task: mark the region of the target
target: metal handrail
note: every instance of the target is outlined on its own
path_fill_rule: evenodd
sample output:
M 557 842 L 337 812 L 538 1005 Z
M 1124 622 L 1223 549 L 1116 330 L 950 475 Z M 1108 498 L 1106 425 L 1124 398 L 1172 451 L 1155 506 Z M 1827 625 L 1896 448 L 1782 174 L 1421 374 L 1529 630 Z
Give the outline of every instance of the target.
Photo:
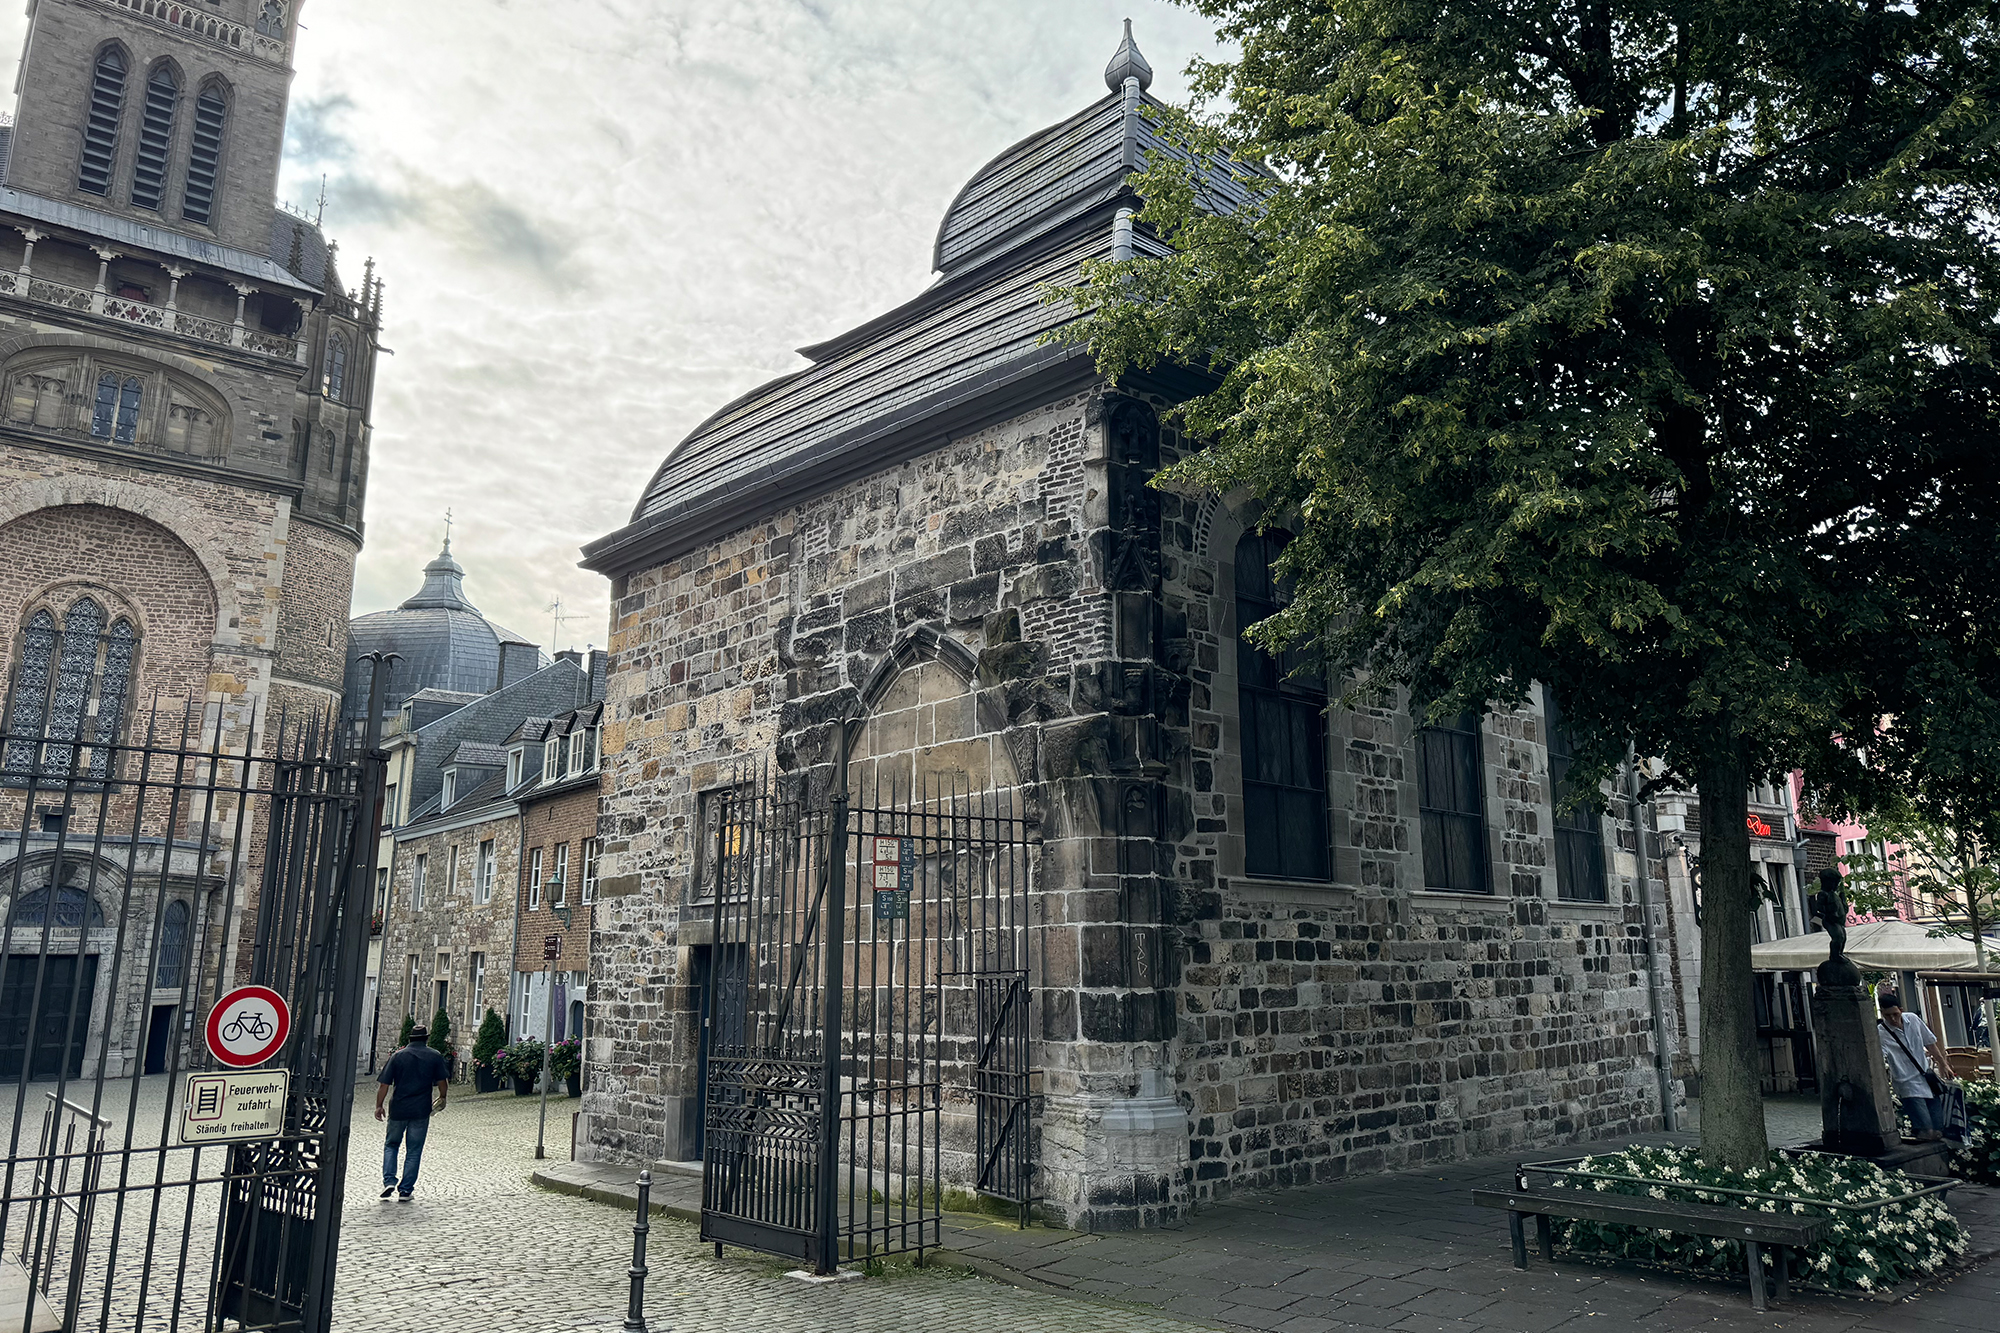
M 1687 1190 L 1789 1204 L 1802 1204 L 1851 1213 L 1869 1212 L 1891 1204 L 1903 1203 L 1946 1192 L 1963 1182 L 1952 1179 L 1911 1175 L 1912 1180 L 1932 1182 L 1923 1188 L 1906 1194 L 1854 1203 L 1785 1195 L 1692 1182 L 1672 1182 L 1605 1172 L 1572 1170 L 1575 1163 L 1585 1161 L 1587 1156 L 1542 1163 L 1521 1163 L 1516 1166 L 1517 1188 L 1527 1189 L 1526 1176 L 1530 1172 L 1563 1178 L 1615 1181 L 1643 1185 L 1648 1187 Z M 1796 1155 L 1838 1156 L 1805 1150 L 1786 1150 Z

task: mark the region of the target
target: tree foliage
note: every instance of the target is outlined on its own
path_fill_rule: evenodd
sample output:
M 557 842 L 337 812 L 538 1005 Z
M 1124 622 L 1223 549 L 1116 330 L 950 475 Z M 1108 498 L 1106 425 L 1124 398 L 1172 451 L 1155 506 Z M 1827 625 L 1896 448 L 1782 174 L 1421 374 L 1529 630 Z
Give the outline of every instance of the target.
M 1996 29 L 1993 3 L 1615 3 L 1610 0 L 1183 0 L 1217 21 L 1240 55 L 1195 69 L 1196 103 L 1177 129 L 1193 158 L 1258 163 L 1261 205 L 1224 215 L 1208 211 L 1199 173 L 1164 155 L 1138 178 L 1143 222 L 1170 248 L 1090 268 L 1070 296 L 1088 311 L 1073 329 L 1112 374 L 1165 361 L 1212 368 L 1217 387 L 1184 406 L 1185 425 L 1208 444 L 1171 479 L 1222 493 L 1247 488 L 1297 532 L 1283 559 L 1297 600 L 1253 632 L 1268 645 L 1309 645 L 1365 685 L 1407 684 L 1434 716 L 1520 700 L 1537 680 L 1560 697 L 1584 779 L 1607 774 L 1629 741 L 1699 784 L 1704 804 L 1704 1152 L 1740 1168 L 1762 1159 L 1748 965 L 1754 892 L 1744 820 L 1748 782 L 1805 765 L 1841 800 L 1871 801 L 1884 775 L 1849 744 L 1912 700 L 1911 665 L 1965 674 L 1969 621 L 1994 604 L 1997 497 L 1991 454 L 1996 422 Z

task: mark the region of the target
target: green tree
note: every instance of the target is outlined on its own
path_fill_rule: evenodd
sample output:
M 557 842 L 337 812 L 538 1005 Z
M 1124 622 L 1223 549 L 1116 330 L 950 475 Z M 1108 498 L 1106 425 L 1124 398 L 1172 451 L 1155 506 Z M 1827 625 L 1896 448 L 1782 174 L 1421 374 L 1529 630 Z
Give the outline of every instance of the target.
M 413 1014 L 406 1014 L 400 1027 L 398 1041 L 398 1046 L 404 1046 L 409 1044 L 412 1033 L 416 1025 L 416 1021 Z
M 451 1040 L 451 1021 L 444 1008 L 440 1007 L 436 1011 L 430 1024 L 427 1043 L 433 1050 L 450 1057 L 454 1050 Z
M 488 1007 L 475 1036 L 472 1054 L 476 1065 L 487 1069 L 497 1075 L 500 1071 L 493 1069 L 494 1054 L 506 1045 L 507 1037 L 505 1024 L 495 1010 Z
M 1905 574 L 1936 561 L 1993 569 L 1996 269 L 1995 22 L 1991 3 L 1624 3 L 1611 0 L 1182 0 L 1217 21 L 1239 55 L 1194 69 L 1195 105 L 1175 128 L 1187 155 L 1159 155 L 1135 181 L 1164 252 L 1090 266 L 1066 294 L 1085 314 L 1070 330 L 1112 375 L 1165 362 L 1212 369 L 1214 389 L 1184 405 L 1184 426 L 1205 445 L 1162 482 L 1252 493 L 1296 534 L 1283 559 L 1298 596 L 1251 635 L 1269 646 L 1311 647 L 1358 689 L 1405 683 L 1433 717 L 1521 700 L 1533 680 L 1553 688 L 1574 733 L 1579 780 L 1608 775 L 1629 742 L 1696 783 L 1703 799 L 1702 1142 L 1708 1160 L 1748 1169 L 1764 1159 L 1749 962 L 1755 894 L 1746 824 L 1748 784 L 1803 764 L 1840 799 L 1870 802 L 1880 778 L 1841 738 L 1867 736 L 1906 688 L 1908 627 L 1950 622 L 1949 592 Z M 1259 163 L 1257 207 L 1216 215 L 1187 159 Z M 1948 626 L 1935 640 L 1945 663 L 1960 643 Z

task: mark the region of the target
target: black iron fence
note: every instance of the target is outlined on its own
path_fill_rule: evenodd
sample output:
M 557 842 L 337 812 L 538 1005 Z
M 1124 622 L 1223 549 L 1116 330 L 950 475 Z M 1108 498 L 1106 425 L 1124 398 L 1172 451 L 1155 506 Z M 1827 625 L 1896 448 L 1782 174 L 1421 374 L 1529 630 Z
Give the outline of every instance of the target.
M 32 1329 L 221 1328 L 324 1331 L 330 1309 L 360 1015 L 379 764 L 343 750 L 330 716 L 288 717 L 193 703 L 70 717 L 58 683 L 34 707 L 22 706 L 35 687 L 17 663 L 0 740 L 0 1108 L 9 1143 L 0 1192 L 0 1333 Z M 232 1071 L 212 1055 L 203 1028 L 212 1008 L 233 989 L 253 983 L 277 993 L 290 1015 L 289 1035 L 247 1071 Z M 47 661 L 67 662 L 59 643 Z
M 872 789 L 851 802 L 843 785 L 815 800 L 804 777 L 750 772 L 720 795 L 706 825 L 696 898 L 710 898 L 713 929 L 703 1003 L 704 1170 L 703 1237 L 799 1259 L 826 1273 L 839 1263 L 928 1250 L 940 1244 L 941 1212 L 954 1188 L 1012 1203 L 1024 1224 L 1035 1195 L 1029 1035 L 1033 969 L 1028 911 L 1035 833 L 1006 791 L 974 790 L 943 774 Z

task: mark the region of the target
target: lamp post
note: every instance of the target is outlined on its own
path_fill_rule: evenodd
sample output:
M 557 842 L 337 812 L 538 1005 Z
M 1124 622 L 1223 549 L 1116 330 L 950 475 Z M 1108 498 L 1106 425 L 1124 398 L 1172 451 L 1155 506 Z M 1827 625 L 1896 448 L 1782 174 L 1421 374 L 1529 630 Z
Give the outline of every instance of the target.
M 562 951 L 562 935 L 549 933 L 544 940 L 545 982 L 545 1037 L 541 1071 L 540 1118 L 535 1155 L 537 1160 L 545 1158 L 545 1139 L 547 1104 L 551 1074 L 551 1049 L 553 1038 L 553 1017 L 555 1006 L 553 987 L 554 966 Z
M 389 678 L 402 655 L 393 652 L 369 651 L 358 655 L 357 660 L 371 664 L 371 678 L 367 715 L 364 721 L 363 748 L 370 756 L 379 751 L 383 724 L 382 712 Z M 370 1018 L 369 1051 L 369 1072 L 376 1068 L 382 982 L 381 967 L 382 954 L 378 952 L 376 988 Z M 394 812 L 386 808 L 386 804 L 379 810 L 371 835 L 379 842 L 383 828 L 393 825 Z M 381 941 L 385 947 L 389 905 L 385 895 Z

